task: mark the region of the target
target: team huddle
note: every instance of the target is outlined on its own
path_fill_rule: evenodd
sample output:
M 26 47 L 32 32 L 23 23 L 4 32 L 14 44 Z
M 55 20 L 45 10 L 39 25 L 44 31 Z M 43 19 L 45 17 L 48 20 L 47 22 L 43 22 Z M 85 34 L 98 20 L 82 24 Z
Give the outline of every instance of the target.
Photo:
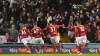
M 20 37 L 22 44 L 23 42 L 26 48 L 27 48 L 27 52 L 30 53 L 31 53 L 30 48 L 29 48 L 27 43 L 31 43 L 36 44 L 36 51 L 39 52 L 39 49 L 38 44 L 42 44 L 44 48 L 44 50 L 47 50 L 47 47 L 44 42 L 42 38 L 42 37 L 46 38 L 43 32 L 43 31 L 47 31 L 49 33 L 47 33 L 50 38 L 50 39 L 52 43 L 53 49 L 54 47 L 55 52 L 57 52 L 57 50 L 55 44 L 55 43 L 58 44 L 58 45 L 60 49 L 60 51 L 62 51 L 62 47 L 60 43 L 59 42 L 58 36 L 59 32 L 56 30 L 60 27 L 67 28 L 68 29 L 72 29 L 74 32 L 75 37 L 77 45 L 78 52 L 76 53 L 81 54 L 82 53 L 81 48 L 81 47 L 86 46 L 87 46 L 89 42 L 87 40 L 86 34 L 88 30 L 87 29 L 86 27 L 80 24 L 81 23 L 77 21 L 75 26 L 72 26 L 64 27 L 64 25 L 56 25 L 51 23 L 44 29 L 42 29 L 35 24 L 33 28 L 32 28 L 30 32 L 28 28 L 27 30 L 27 28 L 24 24 L 23 27 L 20 29 L 19 34 L 19 39 Z

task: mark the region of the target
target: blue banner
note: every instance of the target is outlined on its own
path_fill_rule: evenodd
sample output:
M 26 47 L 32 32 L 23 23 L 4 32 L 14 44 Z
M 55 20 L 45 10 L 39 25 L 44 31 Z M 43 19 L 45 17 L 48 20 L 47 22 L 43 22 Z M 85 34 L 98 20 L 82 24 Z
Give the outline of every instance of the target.
M 18 47 L 14 48 L 16 47 L 11 47 L 13 48 L 10 47 L 0 48 L 0 53 L 27 53 L 27 49 L 23 47 L 22 49 L 19 45 Z M 87 47 L 83 47 L 82 49 L 82 53 L 100 53 L 100 46 L 99 48 L 100 45 L 98 44 L 93 45 L 95 44 L 93 44 L 91 44 Z M 62 52 L 65 53 L 77 53 L 78 51 L 76 47 L 76 44 L 62 44 L 63 49 Z M 46 51 L 45 49 L 44 51 L 43 46 L 39 46 L 39 51 L 41 52 L 37 52 L 35 47 L 31 46 L 30 49 L 32 53 L 54 53 L 55 51 L 53 47 L 51 46 L 53 45 L 48 45 L 50 46 L 46 46 L 48 47 Z M 60 52 L 60 50 L 58 46 L 56 46 L 56 47 L 58 51 L 59 54 Z

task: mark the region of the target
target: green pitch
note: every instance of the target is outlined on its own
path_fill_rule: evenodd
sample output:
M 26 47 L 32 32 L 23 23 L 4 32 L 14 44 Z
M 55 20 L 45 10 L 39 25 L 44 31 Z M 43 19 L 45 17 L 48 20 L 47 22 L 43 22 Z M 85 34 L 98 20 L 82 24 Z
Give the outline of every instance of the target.
M 79 56 L 76 54 L 0 54 L 0 56 Z M 82 54 L 82 56 L 100 56 L 100 54 Z

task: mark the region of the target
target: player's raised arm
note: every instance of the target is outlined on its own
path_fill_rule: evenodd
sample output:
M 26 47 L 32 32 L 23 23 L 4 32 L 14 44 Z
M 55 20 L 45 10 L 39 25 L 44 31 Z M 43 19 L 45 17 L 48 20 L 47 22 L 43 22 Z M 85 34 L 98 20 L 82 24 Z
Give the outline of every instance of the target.
M 57 26 L 61 27 L 64 27 L 64 24 L 60 25 Z
M 47 26 L 48 27 L 47 25 L 43 30 L 42 28 L 43 31 L 47 30 Z

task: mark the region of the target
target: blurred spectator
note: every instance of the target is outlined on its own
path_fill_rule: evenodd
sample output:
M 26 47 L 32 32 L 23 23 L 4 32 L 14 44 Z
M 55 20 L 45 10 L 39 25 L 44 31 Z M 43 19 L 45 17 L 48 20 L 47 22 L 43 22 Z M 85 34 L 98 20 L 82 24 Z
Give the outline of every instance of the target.
M 13 24 L 9 30 L 9 33 L 11 38 L 11 42 L 17 42 L 18 36 L 18 30 L 14 28 L 16 27 L 14 26 Z
M 91 7 L 95 6 L 95 0 L 89 0 L 89 4 Z
M 65 11 L 64 15 L 63 13 L 64 21 L 64 25 L 67 26 L 68 26 L 69 19 L 69 15 L 67 11 Z
M 7 43 L 6 38 L 6 33 L 8 33 L 8 30 L 4 28 L 4 25 L 2 24 L 0 24 L 0 35 L 1 43 Z
M 100 25 L 100 16 L 98 14 L 96 17 L 96 26 L 99 27 Z
M 20 28 L 19 22 L 18 20 L 16 24 L 15 22 L 15 30 L 16 28 L 19 32 Z
M 74 36 L 74 31 L 73 31 L 69 29 L 68 30 L 68 34 L 69 42 L 74 42 L 73 38 Z M 70 16 L 68 27 L 74 26 L 74 25 L 73 18 L 74 20 L 73 16 Z
M 96 42 L 99 43 L 100 43 L 100 27 L 97 27 L 96 38 Z
M 8 19 L 8 12 L 6 7 L 3 7 L 3 9 L 2 13 L 4 21 L 7 21 Z
M 1 11 L 0 13 L 0 23 L 4 22 L 3 21 L 3 17 Z
M 87 39 L 92 43 L 96 42 L 94 40 L 96 36 L 95 34 L 96 32 L 96 28 L 91 24 L 94 24 L 90 22 L 89 21 L 88 26 Z
M 28 23 L 27 21 L 28 26 L 27 24 L 28 29 L 32 29 L 33 25 L 35 21 L 34 22 L 34 17 L 29 13 L 27 13 L 27 15 Z
M 95 20 L 97 13 L 96 15 L 96 10 L 92 10 L 92 15 L 94 19 Z
M 25 8 L 23 8 L 23 11 L 20 16 L 20 21 L 23 23 L 27 23 L 28 19 L 27 18 L 27 13 Z
M 48 24 L 51 20 L 52 22 L 52 17 L 48 12 L 47 14 L 47 20 L 46 18 L 47 22 Z

